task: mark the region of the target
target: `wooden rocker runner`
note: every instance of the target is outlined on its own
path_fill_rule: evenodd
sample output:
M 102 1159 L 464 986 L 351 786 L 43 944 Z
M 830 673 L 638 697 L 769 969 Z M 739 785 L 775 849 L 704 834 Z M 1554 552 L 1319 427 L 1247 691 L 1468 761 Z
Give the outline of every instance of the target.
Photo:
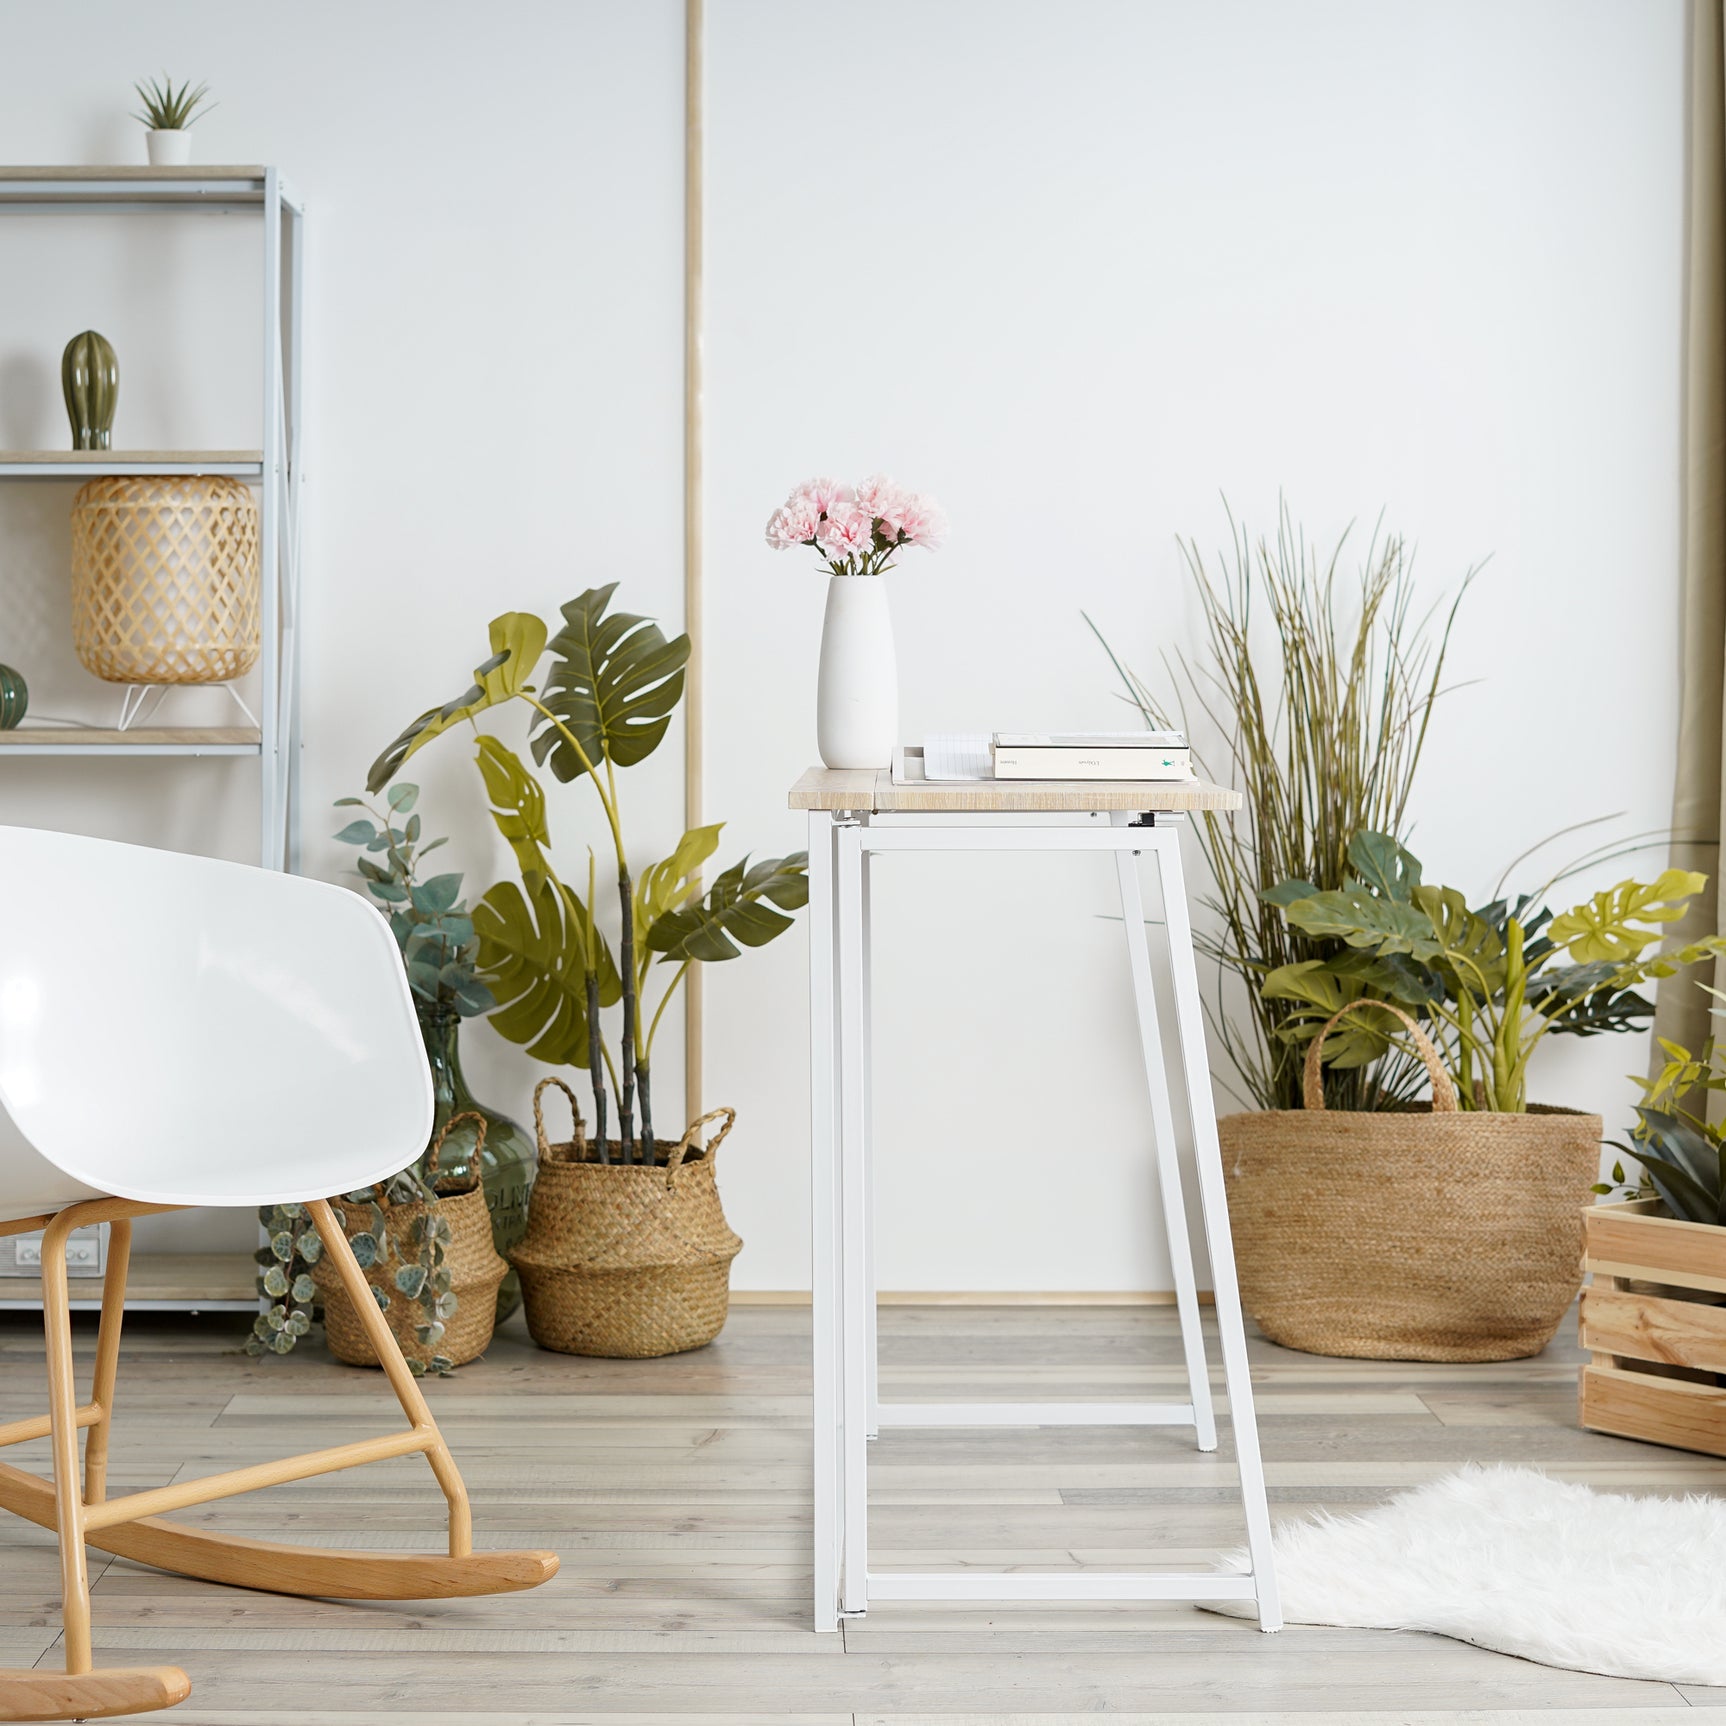
M 541 1551 L 473 1552 L 468 1495 L 451 1454 L 325 1198 L 388 1179 L 424 1148 L 433 1118 L 430 1078 L 395 943 L 384 920 L 356 895 L 328 885 L 223 862 L 0 826 L 0 894 L 21 910 L 0 953 L 0 1235 L 41 1229 L 49 1413 L 0 1424 L 0 1447 L 51 1437 L 53 1481 L 0 1462 L 0 1506 L 58 1534 L 63 1587 L 65 1669 L 0 1670 L 0 1721 L 86 1719 L 170 1707 L 190 1694 L 189 1678 L 176 1666 L 94 1668 L 85 1546 L 207 1581 L 288 1594 L 358 1599 L 447 1598 L 532 1588 L 556 1573 L 556 1555 Z M 110 1499 L 106 1491 L 131 1227 L 135 1217 L 199 1206 L 251 1207 L 279 1203 L 305 1203 L 409 1422 L 402 1431 Z M 424 1454 L 448 1502 L 448 1555 L 328 1551 L 225 1535 L 165 1520 L 165 1514 L 224 1497 L 414 1452 Z M 90 1400 L 76 1398 L 65 1247 L 72 1229 L 105 1221 L 111 1232 Z

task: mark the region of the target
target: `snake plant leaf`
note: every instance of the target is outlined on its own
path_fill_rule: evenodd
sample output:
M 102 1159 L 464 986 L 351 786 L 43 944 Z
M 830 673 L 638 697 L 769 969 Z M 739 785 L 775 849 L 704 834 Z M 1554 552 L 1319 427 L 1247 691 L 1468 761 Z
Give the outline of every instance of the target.
M 1409 901 L 1414 887 L 1421 883 L 1421 866 L 1417 859 L 1391 836 L 1383 833 L 1364 830 L 1355 834 L 1348 847 L 1349 863 L 1359 879 L 1384 897 L 1399 901 Z
M 587 909 L 567 887 L 544 876 L 527 891 L 510 880 L 496 883 L 482 899 L 474 914 L 484 980 L 500 1003 L 489 1021 L 501 1035 L 552 1065 L 585 1065 L 587 1060 L 586 952 L 590 930 Z M 622 987 L 609 947 L 601 937 L 596 943 L 600 959 L 599 996 L 602 1007 L 620 1000 Z
M 717 849 L 724 823 L 716 823 L 687 830 L 670 855 L 642 872 L 636 881 L 634 899 L 634 927 L 643 940 L 660 918 L 681 907 L 699 891 L 695 876 Z
M 668 642 L 655 621 L 631 613 L 606 613 L 617 583 L 588 590 L 561 608 L 566 623 L 550 642 L 553 661 L 543 697 L 545 707 L 563 723 L 564 731 L 547 721 L 534 735 L 531 746 L 536 763 L 549 764 L 560 781 L 568 782 L 608 760 L 629 767 L 648 757 L 663 738 L 684 687 L 684 670 L 691 648 L 686 634 Z
M 530 885 L 552 873 L 544 854 L 551 846 L 542 786 L 514 751 L 495 736 L 483 733 L 477 740 L 476 760 L 491 804 L 494 823 L 511 848 L 524 880 Z
M 1437 959 L 1442 949 L 1431 918 L 1414 904 L 1381 898 L 1361 885 L 1318 893 L 1288 905 L 1284 912 L 1290 922 L 1310 936 L 1345 940 L 1349 945 L 1387 954 L 1405 954 L 1422 961 Z
M 782 913 L 807 904 L 807 852 L 800 852 L 781 858 L 764 860 L 750 867 L 747 856 L 720 875 L 707 895 L 659 918 L 645 937 L 648 948 L 675 960 L 722 961 L 739 957 L 739 945 L 759 948 L 791 926 L 792 919 Z
M 1628 879 L 1553 918 L 1548 934 L 1555 945 L 1568 948 L 1570 956 L 1578 962 L 1608 960 L 1623 964 L 1634 962 L 1659 937 L 1660 927 L 1682 918 L 1689 899 L 1703 888 L 1707 878 L 1699 872 L 1668 868 L 1649 884 Z
M 473 685 L 459 698 L 423 712 L 391 742 L 373 764 L 368 775 L 367 789 L 374 794 L 390 782 L 408 757 L 427 742 L 460 721 L 517 696 L 531 687 L 529 683 L 545 646 L 547 632 L 543 621 L 531 613 L 511 612 L 494 619 L 489 628 L 491 655 L 475 668 Z

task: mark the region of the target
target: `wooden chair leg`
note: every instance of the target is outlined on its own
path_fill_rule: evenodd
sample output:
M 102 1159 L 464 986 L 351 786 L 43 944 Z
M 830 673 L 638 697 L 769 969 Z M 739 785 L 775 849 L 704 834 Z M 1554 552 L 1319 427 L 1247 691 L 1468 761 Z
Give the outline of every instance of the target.
M 66 1256 L 74 1212 L 65 1211 L 56 1216 L 45 1231 L 41 1251 L 42 1285 L 54 1480 L 63 1592 L 63 1616 L 67 1674 L 77 1675 L 91 1671 L 91 1617 L 83 1529 L 76 1400 Z
M 326 1200 L 315 1200 L 308 1205 L 322 1241 L 400 1405 L 415 1430 L 425 1434 L 429 1441 L 425 1453 L 449 1505 L 449 1556 L 460 1559 L 471 1554 L 472 1529 L 470 1504 L 465 1484 L 414 1377 L 354 1255 L 341 1223 Z
M 131 1219 L 117 1219 L 110 1223 L 109 1253 L 104 1283 L 91 1400 L 100 1410 L 98 1418 L 85 1432 L 83 1500 L 86 1505 L 100 1503 L 106 1495 L 106 1477 L 131 1240 Z

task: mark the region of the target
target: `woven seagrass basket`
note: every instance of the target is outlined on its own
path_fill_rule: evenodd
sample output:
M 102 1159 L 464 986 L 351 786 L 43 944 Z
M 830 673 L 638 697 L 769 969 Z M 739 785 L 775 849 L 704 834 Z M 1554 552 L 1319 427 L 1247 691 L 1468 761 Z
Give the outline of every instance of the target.
M 678 1142 L 658 1141 L 654 1167 L 599 1162 L 597 1147 L 588 1141 L 575 1096 L 561 1080 L 547 1077 L 535 1088 L 534 1112 L 540 1164 L 530 1199 L 527 1235 L 509 1258 L 520 1274 L 528 1328 L 536 1344 L 557 1352 L 615 1358 L 648 1358 L 700 1348 L 718 1336 L 728 1313 L 730 1264 L 743 1244 L 726 1223 L 715 1181 L 714 1155 L 735 1122 L 735 1110 L 723 1107 L 698 1118 Z M 575 1118 L 571 1141 L 548 1143 L 542 1111 L 543 1092 L 552 1084 L 563 1090 Z M 701 1128 L 723 1117 L 723 1124 L 704 1147 L 694 1148 Z
M 223 682 L 242 676 L 256 663 L 260 648 L 260 551 L 258 501 L 243 482 L 223 476 L 114 476 L 91 480 L 77 493 L 72 510 L 72 619 L 74 648 L 85 668 L 103 680 L 132 685 L 175 685 Z
M 1419 1026 L 1400 1012 L 1432 1077 L 1431 1109 L 1355 1112 L 1325 1110 L 1320 1062 L 1323 1033 L 1309 1046 L 1304 1073 L 1305 1109 L 1230 1115 L 1218 1123 L 1243 1303 L 1270 1341 L 1321 1355 L 1448 1362 L 1504 1360 L 1538 1354 L 1550 1340 L 1582 1284 L 1581 1211 L 1598 1176 L 1601 1117 L 1535 1105 L 1527 1114 L 1463 1112 L 1436 1050 Z
M 394 1272 L 403 1258 L 413 1261 L 419 1252 L 412 1242 L 413 1226 L 432 1209 L 424 1203 L 386 1204 L 382 1185 L 373 1188 L 373 1196 L 382 1207 L 393 1251 L 365 1270 L 367 1282 L 383 1290 L 391 1302 L 384 1316 L 406 1359 L 426 1365 L 438 1354 L 459 1366 L 480 1356 L 490 1343 L 495 1318 L 496 1292 L 508 1268 L 494 1247 L 489 1210 L 477 1174 L 485 1130 L 484 1118 L 466 1110 L 447 1121 L 428 1154 L 426 1181 L 437 1190 L 437 1157 L 452 1126 L 464 1120 L 477 1124 L 478 1139 L 472 1160 L 472 1185 L 462 1190 L 438 1193 L 437 1212 L 450 1224 L 451 1236 L 443 1252 L 457 1306 L 437 1344 L 421 1344 L 415 1332 L 426 1317 L 421 1307 L 394 1287 Z M 375 1366 L 380 1364 L 350 1300 L 327 1256 L 321 1257 L 311 1273 L 322 1295 L 327 1343 L 338 1360 L 350 1365 Z M 331 1204 L 349 1238 L 371 1228 L 371 1204 L 332 1197 Z

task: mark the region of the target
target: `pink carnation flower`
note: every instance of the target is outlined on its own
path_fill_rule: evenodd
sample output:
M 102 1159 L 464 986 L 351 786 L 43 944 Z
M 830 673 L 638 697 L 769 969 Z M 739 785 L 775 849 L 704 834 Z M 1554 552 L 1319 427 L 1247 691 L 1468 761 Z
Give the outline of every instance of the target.
M 816 542 L 822 554 L 831 561 L 842 561 L 853 556 L 867 556 L 873 548 L 873 517 L 867 509 L 836 504 L 835 512 L 830 512 L 817 533 Z
M 807 500 L 798 496 L 794 496 L 771 517 L 766 530 L 767 544 L 774 549 L 781 550 L 814 543 L 819 514 Z
M 919 493 L 905 498 L 899 524 L 907 543 L 932 551 L 939 550 L 947 538 L 948 524 L 945 514 L 935 502 Z
M 851 504 L 854 499 L 853 489 L 841 482 L 828 477 L 817 477 L 804 482 L 793 491 L 791 501 L 802 501 L 810 505 L 818 515 L 835 513 L 837 508 Z
M 876 521 L 883 537 L 890 543 L 898 539 L 908 494 L 885 474 L 875 474 L 864 480 L 857 489 L 856 498 L 859 507 L 869 510 Z

